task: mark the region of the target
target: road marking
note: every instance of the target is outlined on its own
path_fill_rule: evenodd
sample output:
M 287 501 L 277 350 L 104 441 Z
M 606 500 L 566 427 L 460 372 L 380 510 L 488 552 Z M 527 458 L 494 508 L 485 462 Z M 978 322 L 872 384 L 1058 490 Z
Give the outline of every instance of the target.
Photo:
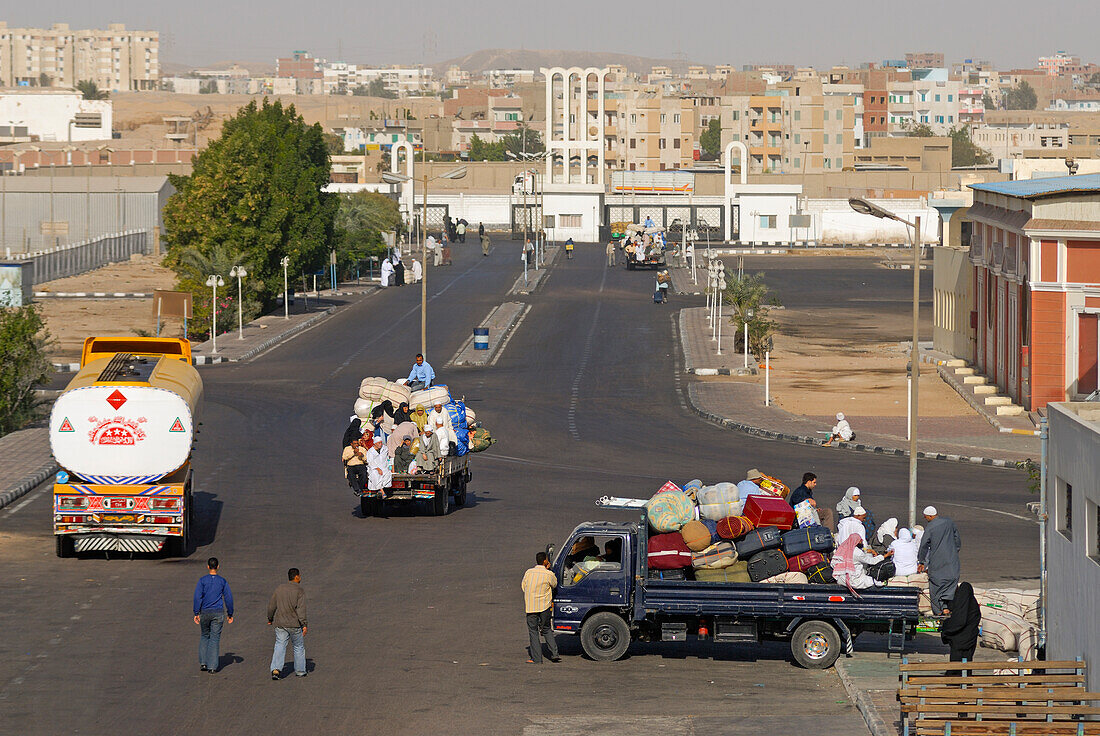
M 12 515 L 32 502 L 38 497 L 42 495 L 51 485 L 45 485 L 37 491 L 33 493 L 16 505 L 6 511 L 5 518 Z
M 592 352 L 594 338 L 602 305 L 602 302 L 597 302 L 590 329 L 585 342 L 582 358 L 571 388 L 571 395 L 568 416 L 568 425 L 571 436 L 576 440 L 580 440 L 580 436 L 575 423 L 579 392 L 579 387 Z M 602 294 L 604 290 L 608 268 L 605 263 L 598 294 Z
M 963 504 L 944 502 L 940 502 L 940 505 L 951 506 L 983 511 L 1007 516 L 1025 521 L 1033 522 L 1037 524 L 1039 523 L 1038 517 L 1029 517 L 1015 514 L 999 510 Z

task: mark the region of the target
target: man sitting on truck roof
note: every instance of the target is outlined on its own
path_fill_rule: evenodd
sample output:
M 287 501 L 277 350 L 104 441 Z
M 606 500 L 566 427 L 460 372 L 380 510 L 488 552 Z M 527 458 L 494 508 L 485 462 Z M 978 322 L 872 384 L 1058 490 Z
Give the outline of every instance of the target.
M 433 368 L 425 360 L 423 355 L 418 353 L 407 380 L 407 386 L 412 390 L 416 390 L 430 387 L 434 383 L 435 375 Z

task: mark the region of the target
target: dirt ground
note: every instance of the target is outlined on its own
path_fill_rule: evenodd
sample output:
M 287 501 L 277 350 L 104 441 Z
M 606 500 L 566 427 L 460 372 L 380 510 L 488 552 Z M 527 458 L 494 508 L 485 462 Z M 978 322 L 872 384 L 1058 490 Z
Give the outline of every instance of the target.
M 905 416 L 907 412 L 906 366 L 909 358 L 907 347 L 895 342 L 881 342 L 872 338 L 884 327 L 883 320 L 906 319 L 879 315 L 865 325 L 855 323 L 850 309 L 785 310 L 772 311 L 772 316 L 779 324 L 775 338 L 775 348 L 771 355 L 772 371 L 771 392 L 776 405 L 795 414 L 825 416 L 840 411 L 853 416 Z M 934 366 L 922 363 L 920 382 L 920 416 L 925 417 L 973 416 L 973 411 L 959 395 L 938 377 Z M 904 334 L 907 325 L 898 324 L 893 331 Z
M 121 298 L 100 299 L 88 298 L 41 298 L 36 300 L 41 310 L 51 339 L 48 350 L 51 359 L 61 362 L 78 361 L 84 338 L 94 335 L 134 335 L 141 331 L 155 334 L 156 320 L 152 310 L 153 299 Z M 159 264 L 161 260 L 146 256 L 139 259 L 117 263 L 77 276 L 60 279 L 36 286 L 36 291 L 69 292 L 151 292 L 155 289 L 172 289 L 175 282 L 175 274 Z M 182 336 L 182 326 L 174 320 L 162 326 L 162 335 Z

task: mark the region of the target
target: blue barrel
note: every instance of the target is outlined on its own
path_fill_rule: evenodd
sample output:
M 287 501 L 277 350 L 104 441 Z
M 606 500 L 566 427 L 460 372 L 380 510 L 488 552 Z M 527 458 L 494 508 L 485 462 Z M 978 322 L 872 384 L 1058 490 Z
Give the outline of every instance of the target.
M 473 329 L 473 334 L 474 350 L 489 350 L 489 328 L 485 327 L 478 327 Z

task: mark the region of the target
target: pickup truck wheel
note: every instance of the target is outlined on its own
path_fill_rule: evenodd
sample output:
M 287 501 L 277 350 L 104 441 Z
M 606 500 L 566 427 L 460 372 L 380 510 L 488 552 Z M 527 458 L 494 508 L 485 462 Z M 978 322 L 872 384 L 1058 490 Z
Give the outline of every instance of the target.
M 68 535 L 56 535 L 56 554 L 58 558 L 67 558 L 73 556 L 74 548 L 73 541 Z
M 372 500 L 366 496 L 362 496 L 360 499 L 360 505 L 361 513 L 364 518 L 371 516 L 374 510 Z
M 446 515 L 449 506 L 450 494 L 448 488 L 444 487 L 438 487 L 435 492 L 435 495 L 431 502 L 432 512 L 434 516 L 441 516 Z
M 791 640 L 792 653 L 797 663 L 806 669 L 825 669 L 833 665 L 841 653 L 841 643 L 839 634 L 833 626 L 827 622 L 814 620 L 803 623 L 795 630 Z
M 467 499 L 467 481 L 464 479 L 458 481 L 454 497 L 454 503 L 456 507 L 461 507 L 465 506 Z
M 631 640 L 629 628 L 621 616 L 607 611 L 594 614 L 585 621 L 581 629 L 581 642 L 584 652 L 595 661 L 608 662 L 618 660 L 626 653 Z
M 628 261 L 627 264 L 627 270 L 635 270 L 635 265 L 632 261 Z

